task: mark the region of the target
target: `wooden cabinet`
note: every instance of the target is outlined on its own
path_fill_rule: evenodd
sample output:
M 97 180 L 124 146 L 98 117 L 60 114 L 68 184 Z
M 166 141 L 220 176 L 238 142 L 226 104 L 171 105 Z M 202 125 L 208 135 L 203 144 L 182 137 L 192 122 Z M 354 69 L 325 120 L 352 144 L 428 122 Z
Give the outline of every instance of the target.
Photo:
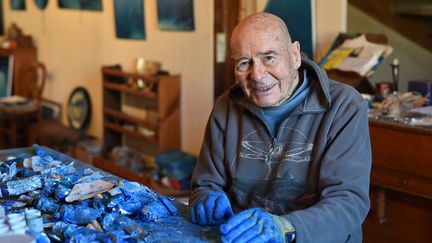
M 4 57 L 7 56 L 13 58 L 12 76 L 13 84 L 12 94 L 24 96 L 27 89 L 24 85 L 23 77 L 25 71 L 30 67 L 36 63 L 37 59 L 36 48 L 24 48 L 4 49 L 0 48 L 0 56 Z
M 151 76 L 134 73 L 126 72 L 110 67 L 102 67 L 103 85 L 103 116 L 104 146 L 103 152 L 105 159 L 100 158 L 95 161 L 97 166 L 126 178 L 132 178 L 135 180 L 139 180 L 145 183 L 149 182 L 148 176 L 136 171 L 131 171 L 126 168 L 119 168 L 115 163 L 108 160 L 107 155 L 114 147 L 124 145 L 134 149 L 140 152 L 144 158 L 152 158 L 156 153 L 172 149 L 180 149 L 180 75 Z
M 34 104 L 27 104 L 29 105 L 17 106 L 8 106 L 0 105 L 0 149 L 20 147 L 24 147 L 29 145 L 27 142 L 30 132 L 29 127 L 31 123 L 35 119 L 38 109 Z M 12 69 L 6 70 L 12 73 L 12 94 L 27 97 L 28 89 L 29 91 L 26 75 L 27 75 L 26 71 L 37 62 L 36 48 L 22 48 L 6 49 L 0 48 L 0 57 L 9 60 L 9 64 L 12 64 Z
M 369 120 L 372 151 L 372 161 L 371 184 L 377 187 L 377 211 L 380 222 L 386 222 L 386 207 L 385 203 L 386 199 L 385 189 L 393 190 L 421 197 L 428 199 L 432 199 L 432 159 L 430 149 L 432 142 L 432 129 L 425 127 L 415 127 L 397 123 L 375 120 Z
M 430 152 L 430 147 L 432 144 L 432 130 L 429 128 L 424 128 L 414 127 L 407 125 L 375 121 L 370 121 L 370 130 L 373 160 L 371 179 L 372 184 L 430 199 L 432 199 L 432 160 Z

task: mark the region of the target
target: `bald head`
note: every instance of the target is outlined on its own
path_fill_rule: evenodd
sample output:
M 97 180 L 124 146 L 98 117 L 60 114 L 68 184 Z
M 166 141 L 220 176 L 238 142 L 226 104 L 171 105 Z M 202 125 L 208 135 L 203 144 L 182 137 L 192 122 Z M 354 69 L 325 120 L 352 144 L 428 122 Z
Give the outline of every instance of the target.
M 288 30 L 283 20 L 276 16 L 268 13 L 258 13 L 249 16 L 242 20 L 236 27 L 233 32 L 231 39 L 231 56 L 234 60 L 236 81 L 242 89 L 245 96 L 254 104 L 263 107 L 273 107 L 278 106 L 290 97 L 299 83 L 299 74 L 298 70 L 301 64 L 300 45 L 297 41 L 292 43 Z
M 239 41 L 243 38 L 247 38 L 248 34 L 252 33 L 257 34 L 264 34 L 271 35 L 279 42 L 286 45 L 286 46 L 290 45 L 292 41 L 285 23 L 282 19 L 272 14 L 264 12 L 253 14 L 248 16 L 239 22 L 239 23 L 234 29 L 231 38 L 231 47 L 235 49 L 235 47 Z

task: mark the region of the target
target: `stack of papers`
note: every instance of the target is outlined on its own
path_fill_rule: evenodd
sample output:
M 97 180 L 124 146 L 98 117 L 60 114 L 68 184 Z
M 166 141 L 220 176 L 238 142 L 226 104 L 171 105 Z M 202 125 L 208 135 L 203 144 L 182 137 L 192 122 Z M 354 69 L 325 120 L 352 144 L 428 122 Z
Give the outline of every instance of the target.
M 9 96 L 1 98 L 0 99 L 0 104 L 7 105 L 16 105 L 25 104 L 29 102 L 30 101 L 26 98 L 21 96 L 13 95 L 14 96 Z
M 364 34 L 352 39 L 348 39 L 343 42 L 342 45 L 332 51 L 321 63 L 324 69 L 329 70 L 337 69 L 343 71 L 350 71 L 355 72 L 361 76 L 370 76 L 379 64 L 393 51 L 392 47 L 388 45 L 378 44 L 367 41 Z

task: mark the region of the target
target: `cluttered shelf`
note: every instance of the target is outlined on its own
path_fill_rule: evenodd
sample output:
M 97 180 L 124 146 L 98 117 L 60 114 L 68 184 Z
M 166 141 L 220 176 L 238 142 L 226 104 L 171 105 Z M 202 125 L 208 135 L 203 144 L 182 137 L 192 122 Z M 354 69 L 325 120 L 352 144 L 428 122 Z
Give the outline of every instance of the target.
M 116 119 L 123 120 L 127 122 L 143 126 L 155 131 L 159 128 L 158 124 L 152 122 L 145 119 L 137 118 L 136 116 L 132 116 L 124 113 L 123 112 L 119 112 L 115 110 L 107 108 L 104 108 L 103 111 L 104 111 L 104 115 L 111 117 L 112 119 Z
M 125 136 L 136 138 L 153 144 L 158 144 L 158 137 L 154 135 L 146 135 L 138 131 L 137 131 L 120 126 L 113 123 L 107 122 L 104 123 L 104 128 L 116 132 Z

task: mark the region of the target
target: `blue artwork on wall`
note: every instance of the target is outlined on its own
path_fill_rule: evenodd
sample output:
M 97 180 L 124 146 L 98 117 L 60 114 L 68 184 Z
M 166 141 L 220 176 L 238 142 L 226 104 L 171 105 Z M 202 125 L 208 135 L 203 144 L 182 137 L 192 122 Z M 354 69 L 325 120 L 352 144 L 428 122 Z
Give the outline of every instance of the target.
M 58 4 L 59 8 L 70 9 L 90 10 L 93 11 L 102 11 L 102 5 L 101 0 L 58 0 Z
M 311 58 L 313 58 L 313 35 L 312 12 L 312 0 L 291 0 L 287 1 L 275 0 L 268 0 L 266 7 L 264 11 L 275 14 L 284 20 L 288 27 L 291 37 L 293 41 L 299 41 L 301 46 L 301 50 Z
M 10 0 L 10 5 L 12 10 L 25 10 L 26 8 L 26 4 L 25 0 Z
M 13 63 L 12 62 L 13 58 L 9 56 L 5 55 L 7 56 L 0 56 L 0 98 L 3 97 L 10 96 L 12 91 L 12 67 Z
M 34 1 L 36 5 L 39 9 L 44 10 L 46 7 L 48 3 L 48 0 L 34 0 Z
M 115 23 L 116 29 L 116 35 L 118 38 L 135 39 L 145 39 L 146 35 L 144 21 L 144 7 L 143 0 L 114 0 Z
M 193 0 L 178 0 L 174 1 L 170 0 L 158 0 L 157 2 L 158 20 L 158 24 L 160 29 L 165 30 L 194 30 L 194 17 Z

